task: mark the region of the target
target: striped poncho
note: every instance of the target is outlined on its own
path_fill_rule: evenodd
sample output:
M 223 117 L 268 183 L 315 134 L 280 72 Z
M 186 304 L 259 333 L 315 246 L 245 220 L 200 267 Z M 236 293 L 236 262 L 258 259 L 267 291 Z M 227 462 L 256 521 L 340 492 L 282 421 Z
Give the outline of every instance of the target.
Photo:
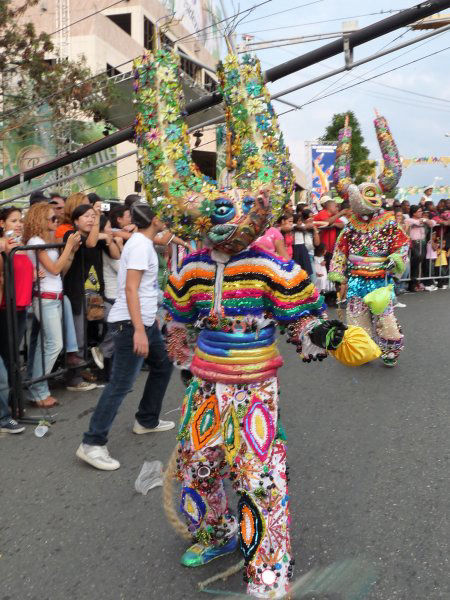
M 225 266 L 223 275 L 221 304 L 223 316 L 228 318 L 265 317 L 287 324 L 305 317 L 320 317 L 325 309 L 322 298 L 306 273 L 293 260 L 287 261 L 257 247 L 252 247 L 230 257 Z M 204 249 L 186 257 L 178 274 L 171 275 L 165 294 L 165 307 L 175 321 L 193 325 L 200 318 L 210 314 L 214 301 L 215 279 L 217 265 L 211 257 L 211 249 Z

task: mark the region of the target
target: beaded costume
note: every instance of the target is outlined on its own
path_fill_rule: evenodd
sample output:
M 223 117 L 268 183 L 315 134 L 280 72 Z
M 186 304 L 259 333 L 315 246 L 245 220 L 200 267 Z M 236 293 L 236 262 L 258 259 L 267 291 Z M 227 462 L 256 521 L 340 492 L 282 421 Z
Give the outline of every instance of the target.
M 394 366 L 403 347 L 403 337 L 394 314 L 392 300 L 381 315 L 372 315 L 368 306 L 363 299 L 367 294 L 392 282 L 392 274 L 402 275 L 408 257 L 409 239 L 398 226 L 393 213 L 383 211 L 380 193 L 395 189 L 401 175 L 401 167 L 398 151 L 385 118 L 377 116 L 374 123 L 384 162 L 384 171 L 379 177 L 379 186 L 373 183 L 364 183 L 358 186 L 352 184 L 350 176 L 351 127 L 345 127 L 340 130 L 334 174 L 334 183 L 341 197 L 349 200 L 353 213 L 337 240 L 328 276 L 333 282 L 348 283 L 347 324 L 362 326 L 375 340 L 382 350 L 381 358 L 387 366 Z
M 197 566 L 220 555 L 220 550 L 233 551 L 238 533 L 246 564 L 244 579 L 248 582 L 248 593 L 262 598 L 277 598 L 285 595 L 292 570 L 290 542 L 285 435 L 279 420 L 277 371 L 283 362 L 275 341 L 276 326 L 288 327 L 289 337 L 306 361 L 324 358 L 328 354 L 313 335 L 325 327 L 323 300 L 305 272 L 292 261 L 286 261 L 251 244 L 281 211 L 290 193 L 292 182 L 290 164 L 257 60 L 246 54 L 241 65 L 232 53 L 218 69 L 227 122 L 227 166 L 231 176 L 228 187 L 221 189 L 200 174 L 190 157 L 187 128 L 181 116 L 181 92 L 178 57 L 171 49 L 158 50 L 140 60 L 134 69 L 139 113 L 135 124 L 142 178 L 148 201 L 177 234 L 190 238 L 203 236 L 208 247 L 186 257 L 179 271 L 171 276 L 165 294 L 165 306 L 168 312 L 168 351 L 179 366 L 190 368 L 194 376 L 184 396 L 179 434 L 178 477 L 182 484 L 181 508 L 196 543 L 181 558 L 185 566 Z M 240 495 L 237 519 L 230 510 L 222 481 L 227 474 Z M 334 340 L 336 348 L 344 334 Z

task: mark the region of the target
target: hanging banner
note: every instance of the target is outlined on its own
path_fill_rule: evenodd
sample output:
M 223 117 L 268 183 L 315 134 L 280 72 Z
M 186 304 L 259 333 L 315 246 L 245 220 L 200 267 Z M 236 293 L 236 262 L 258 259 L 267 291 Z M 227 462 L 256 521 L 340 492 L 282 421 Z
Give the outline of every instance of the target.
M 422 194 L 426 187 L 427 186 L 410 186 L 404 187 L 397 188 L 397 195 L 403 196 L 406 195 L 415 195 Z M 442 195 L 450 195 L 450 186 L 433 186 L 433 194 Z
M 319 199 L 323 195 L 329 193 L 332 183 L 332 176 L 336 154 L 337 144 L 324 145 L 316 144 L 311 144 L 311 168 L 312 166 L 311 196 L 313 200 Z
M 417 165 L 442 165 L 446 167 L 450 162 L 450 156 L 425 156 L 421 157 L 417 157 L 407 158 L 403 157 L 401 158 L 402 166 L 406 168 Z

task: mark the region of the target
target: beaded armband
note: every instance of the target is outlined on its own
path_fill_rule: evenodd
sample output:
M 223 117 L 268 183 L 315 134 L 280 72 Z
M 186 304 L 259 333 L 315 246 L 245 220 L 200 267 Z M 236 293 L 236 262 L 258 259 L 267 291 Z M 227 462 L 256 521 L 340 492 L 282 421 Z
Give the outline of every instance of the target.
M 181 369 L 188 369 L 192 361 L 194 353 L 194 348 L 196 340 L 197 334 L 194 328 L 188 327 L 170 319 L 167 324 L 167 336 L 166 345 L 169 356 L 175 366 Z
M 319 349 L 317 346 L 313 345 L 309 337 L 309 333 L 323 320 L 313 316 L 305 317 L 294 322 L 288 325 L 286 328 L 288 336 L 287 342 L 296 346 L 296 352 L 300 354 L 304 358 L 310 354 L 314 355 L 320 353 L 324 353 L 323 349 Z

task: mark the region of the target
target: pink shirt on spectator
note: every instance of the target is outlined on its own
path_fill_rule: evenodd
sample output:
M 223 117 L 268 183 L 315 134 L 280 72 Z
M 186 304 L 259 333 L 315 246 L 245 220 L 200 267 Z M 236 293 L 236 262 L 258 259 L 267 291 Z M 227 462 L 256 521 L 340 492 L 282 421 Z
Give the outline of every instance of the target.
M 426 226 L 422 223 L 420 219 L 410 218 L 412 217 L 406 217 L 406 221 L 410 226 L 410 233 L 409 233 L 411 241 L 420 241 L 425 240 L 426 236 Z M 434 227 L 436 224 L 436 222 L 432 220 L 427 220 L 430 227 Z
M 431 241 L 430 240 L 427 244 L 426 257 L 426 259 L 435 259 L 437 258 L 437 254 L 435 250 L 432 247 Z
M 258 237 L 254 244 L 273 253 L 276 253 L 275 242 L 278 240 L 283 240 L 283 236 L 279 230 L 275 227 L 271 227 L 263 234 L 265 235 Z

